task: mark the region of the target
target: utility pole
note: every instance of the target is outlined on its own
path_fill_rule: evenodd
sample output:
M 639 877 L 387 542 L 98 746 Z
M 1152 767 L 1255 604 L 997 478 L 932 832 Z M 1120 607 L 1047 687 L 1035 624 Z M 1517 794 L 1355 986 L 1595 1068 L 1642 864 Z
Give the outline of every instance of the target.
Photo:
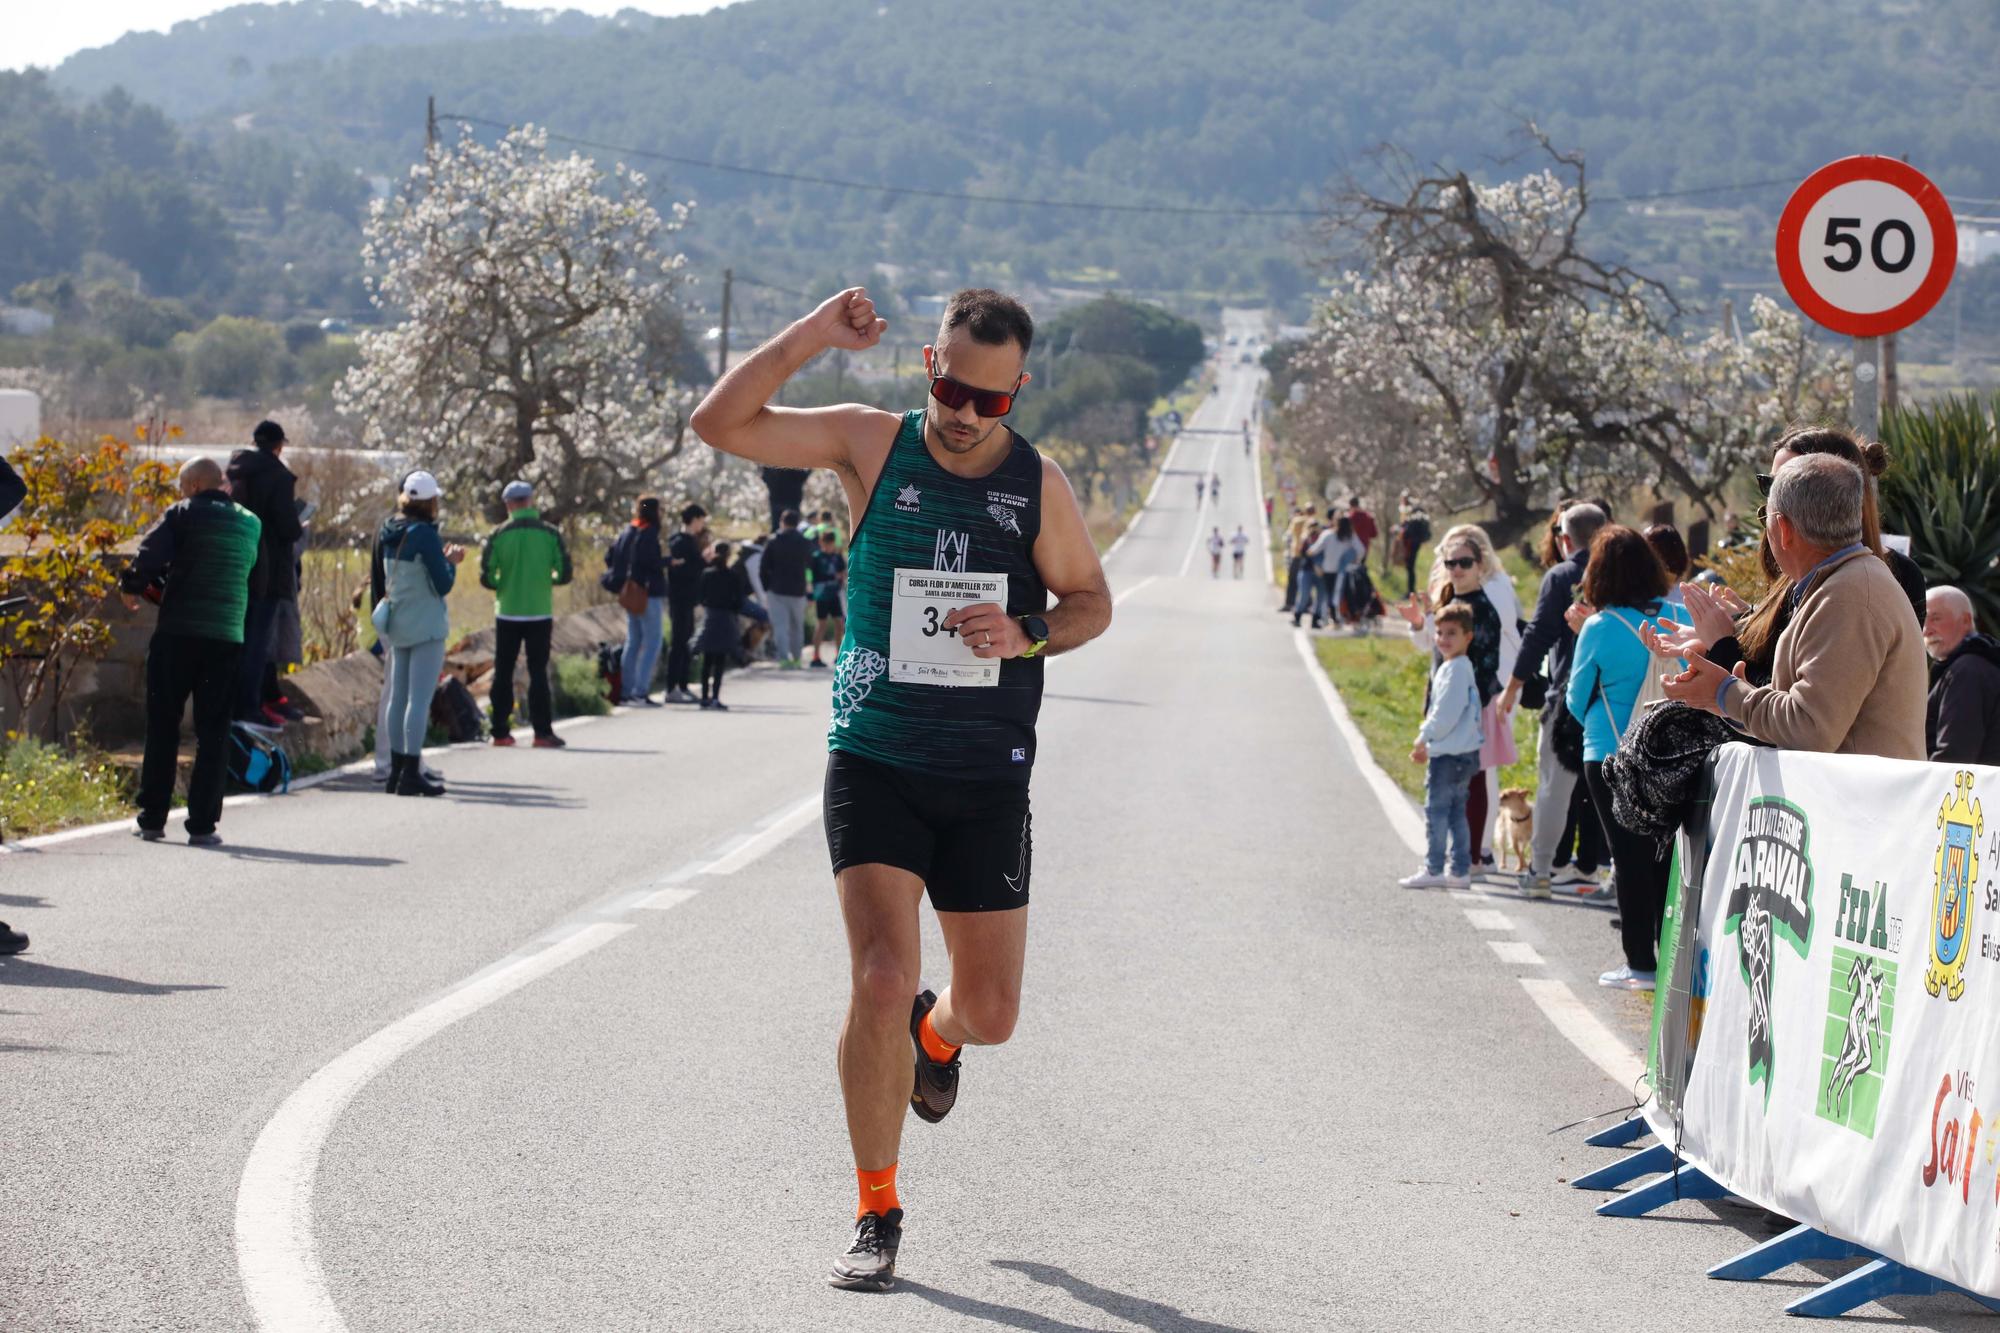
M 427 95 L 426 134 L 426 156 L 428 161 L 434 159 L 437 145 L 437 121 L 434 95 Z
M 721 310 L 718 361 L 718 377 L 727 372 L 728 364 L 730 315 L 733 283 L 733 268 L 725 268 Z
M 1881 357 L 1881 415 L 1885 420 L 1896 411 L 1899 405 L 1899 385 L 1897 351 L 1897 333 L 1893 331 L 1883 335 Z

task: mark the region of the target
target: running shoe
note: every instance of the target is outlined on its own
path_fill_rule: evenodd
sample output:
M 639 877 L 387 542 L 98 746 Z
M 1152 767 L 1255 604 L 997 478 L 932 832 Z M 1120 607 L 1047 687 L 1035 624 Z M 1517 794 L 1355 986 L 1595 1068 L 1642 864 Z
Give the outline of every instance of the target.
M 1520 889 L 1525 898 L 1538 900 L 1547 900 L 1552 898 L 1551 882 L 1548 877 L 1525 873 L 1520 876 Z
M 848 1250 L 836 1260 L 828 1279 L 829 1284 L 840 1289 L 874 1292 L 888 1291 L 893 1285 L 895 1262 L 900 1242 L 904 1211 L 897 1207 L 884 1215 L 871 1212 L 865 1213 L 856 1220 L 854 1241 Z
M 921 1021 L 937 1004 L 937 996 L 927 989 L 915 998 L 910 1027 L 915 1056 L 915 1075 L 910 1104 L 918 1117 L 928 1123 L 938 1123 L 954 1108 L 958 1088 L 961 1059 L 957 1055 L 948 1063 L 941 1063 L 931 1058 L 925 1050 L 918 1034 Z
M 1620 967 L 1600 975 L 1598 982 L 1602 987 L 1634 991 L 1654 991 L 1656 982 L 1655 973 L 1651 971 L 1637 971 L 1627 966 Z
M 204 848 L 220 846 L 223 840 L 219 833 L 211 832 L 207 833 L 189 834 L 188 841 L 188 846 Z
M 1451 882 L 1451 878 L 1441 872 L 1430 872 L 1422 867 L 1409 875 L 1397 880 L 1398 885 L 1408 889 L 1446 888 Z
M 163 827 L 158 829 L 141 827 L 136 830 L 136 834 L 142 841 L 151 842 L 163 841 L 165 837 L 165 831 Z
M 498 747 L 512 747 L 517 744 L 512 734 L 496 732 L 492 738 L 492 745 Z
M 814 658 L 808 664 L 810 669 L 826 669 L 827 664 L 819 658 Z
M 1601 887 L 1602 882 L 1598 872 L 1588 872 L 1580 870 L 1572 865 L 1555 872 L 1552 883 L 1555 888 L 1583 891 L 1587 889 L 1593 891 Z
M 532 742 L 533 748 L 566 748 L 567 742 L 558 735 L 551 733 L 546 735 L 537 735 Z

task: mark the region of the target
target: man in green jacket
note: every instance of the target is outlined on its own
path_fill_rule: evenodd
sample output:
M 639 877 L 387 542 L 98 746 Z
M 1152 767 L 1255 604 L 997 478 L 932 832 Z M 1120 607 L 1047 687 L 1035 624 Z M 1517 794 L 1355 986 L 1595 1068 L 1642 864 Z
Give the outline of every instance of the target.
M 542 519 L 533 505 L 533 489 L 526 481 L 515 480 L 501 494 L 510 519 L 489 538 L 482 555 L 480 582 L 497 594 L 495 667 L 491 693 L 491 728 L 495 746 L 514 746 L 511 733 L 515 663 L 525 645 L 529 677 L 528 708 L 536 748 L 562 748 L 565 742 L 554 733 L 548 671 L 553 625 L 553 587 L 571 582 L 572 564 L 560 532 Z

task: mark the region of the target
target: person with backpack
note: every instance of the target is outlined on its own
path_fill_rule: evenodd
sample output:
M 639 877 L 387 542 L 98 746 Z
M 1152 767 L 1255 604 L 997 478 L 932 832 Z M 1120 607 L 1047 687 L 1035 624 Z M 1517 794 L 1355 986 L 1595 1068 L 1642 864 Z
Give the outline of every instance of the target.
M 529 679 L 528 708 L 536 748 L 560 748 L 566 743 L 553 731 L 552 698 L 548 672 L 553 630 L 553 588 L 571 582 L 572 566 L 561 532 L 543 520 L 533 505 L 533 487 L 518 479 L 503 488 L 502 499 L 510 518 L 490 537 L 482 553 L 479 582 L 496 593 L 495 661 L 490 703 L 492 741 L 495 746 L 512 746 L 514 665 L 525 647 Z
M 652 680 L 662 648 L 662 616 L 668 601 L 667 573 L 659 539 L 661 507 L 659 497 L 647 495 L 636 500 L 632 521 L 611 546 L 606 558 L 607 571 L 601 583 L 615 594 L 627 617 L 627 635 L 620 677 L 623 696 L 619 703 L 659 707 L 650 697 Z
M 461 546 L 443 543 L 436 526 L 442 489 L 431 472 L 418 470 L 404 478 L 399 507 L 378 533 L 371 565 L 372 619 L 380 640 L 387 645 L 391 695 L 388 716 L 391 767 L 385 790 L 396 796 L 443 796 L 444 785 L 424 775 L 420 759 L 449 634 L 448 596 L 465 553 Z
M 181 498 L 146 535 L 119 581 L 126 608 L 137 610 L 142 596 L 159 604 L 159 615 L 146 658 L 146 736 L 137 803 L 137 834 L 148 842 L 163 840 L 177 772 L 181 717 L 192 696 L 196 751 L 188 791 L 187 835 L 190 846 L 218 846 L 234 699 L 238 688 L 248 606 L 266 549 L 261 521 L 224 491 L 224 473 L 215 460 L 200 455 L 184 462 L 178 475 Z
M 1666 697 L 1661 676 L 1674 665 L 1656 657 L 1642 633 L 1667 614 L 1667 572 L 1645 537 L 1628 527 L 1612 524 L 1602 527 L 1592 541 L 1580 584 L 1580 605 L 1571 612 L 1581 618 L 1564 698 L 1569 709 L 1584 725 L 1583 778 L 1613 855 L 1625 964 L 1599 977 L 1605 987 L 1646 991 L 1654 990 L 1657 946 L 1666 898 L 1668 864 L 1654 840 L 1622 827 L 1616 818 L 1603 768 L 1641 708 Z

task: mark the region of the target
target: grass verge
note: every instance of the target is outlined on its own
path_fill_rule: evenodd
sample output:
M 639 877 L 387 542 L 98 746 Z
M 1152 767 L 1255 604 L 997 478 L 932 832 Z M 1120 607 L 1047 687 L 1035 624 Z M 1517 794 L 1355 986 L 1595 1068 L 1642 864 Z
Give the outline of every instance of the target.
M 19 739 L 0 745 L 0 838 L 17 839 L 120 818 L 130 812 L 130 777 L 108 760 L 92 754 L 72 755 L 57 746 L 31 739 Z
M 1317 659 L 1340 694 L 1375 760 L 1404 791 L 1421 802 L 1425 770 L 1408 759 L 1412 742 L 1423 717 L 1423 704 L 1430 658 L 1413 650 L 1401 633 L 1392 636 L 1324 637 L 1314 640 Z M 1517 708 L 1513 718 L 1514 736 L 1522 758 L 1501 770 L 1500 786 L 1534 789 L 1537 715 Z

